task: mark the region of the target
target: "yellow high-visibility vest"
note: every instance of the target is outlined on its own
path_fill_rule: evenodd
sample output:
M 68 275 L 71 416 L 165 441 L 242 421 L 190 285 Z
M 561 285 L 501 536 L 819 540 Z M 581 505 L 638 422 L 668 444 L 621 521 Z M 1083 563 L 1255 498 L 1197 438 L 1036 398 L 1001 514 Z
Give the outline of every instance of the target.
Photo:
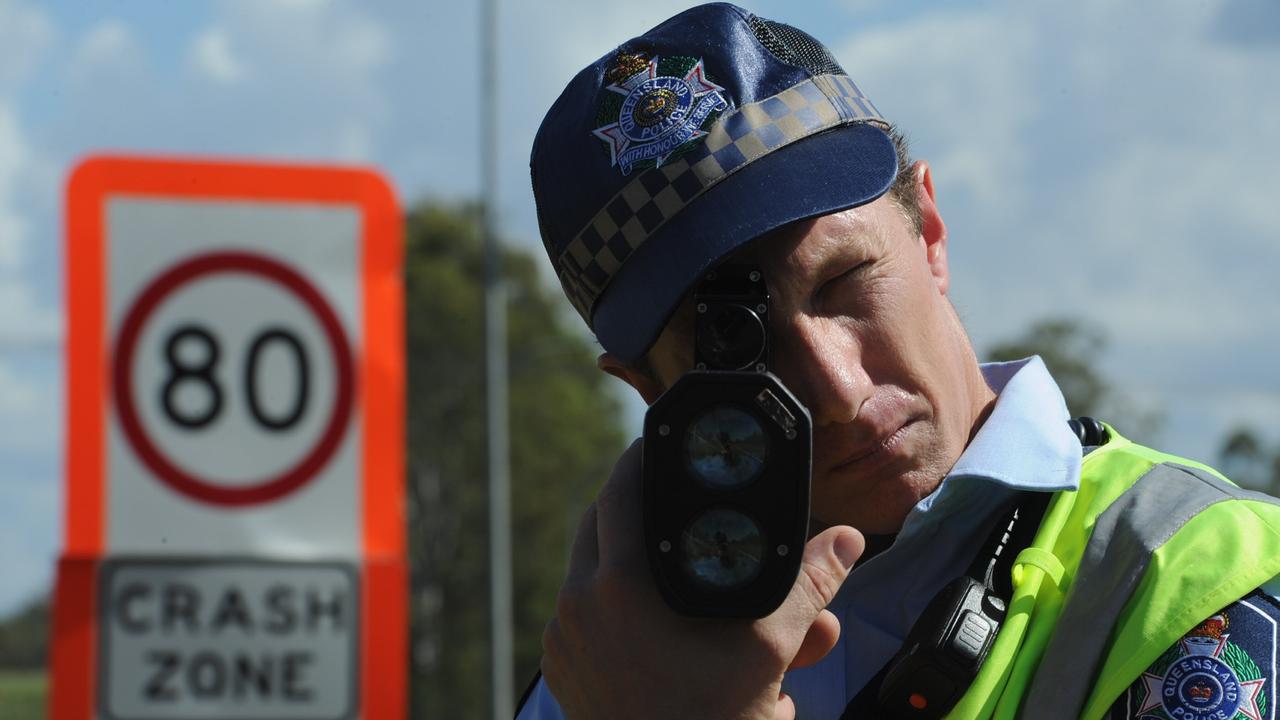
M 1019 554 L 1012 569 L 1014 590 L 1005 622 L 977 678 L 947 717 L 952 718 L 1100 718 L 1142 672 L 1202 621 L 1280 574 L 1280 500 L 1240 489 L 1204 465 L 1137 445 L 1110 430 L 1110 440 L 1084 457 L 1079 490 L 1058 492 L 1050 503 L 1032 545 Z

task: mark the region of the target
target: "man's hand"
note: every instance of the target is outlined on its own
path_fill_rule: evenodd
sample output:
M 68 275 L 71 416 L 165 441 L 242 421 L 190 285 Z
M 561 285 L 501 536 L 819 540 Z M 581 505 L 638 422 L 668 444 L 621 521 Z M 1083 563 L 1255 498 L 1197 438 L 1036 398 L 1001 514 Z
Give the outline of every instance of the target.
M 838 619 L 826 609 L 865 546 L 861 534 L 845 525 L 829 528 L 807 542 L 799 577 L 784 603 L 771 616 L 753 621 L 686 618 L 672 612 L 662 599 L 652 580 L 644 551 L 641 509 L 641 444 L 638 440 L 624 453 L 594 504 L 586 511 L 576 537 L 567 577 L 558 597 L 557 614 L 544 631 L 542 671 L 549 688 L 570 720 L 645 720 L 687 718 L 702 720 L 793 720 L 795 705 L 780 689 L 784 671 L 816 663 L 834 647 L 840 633 Z

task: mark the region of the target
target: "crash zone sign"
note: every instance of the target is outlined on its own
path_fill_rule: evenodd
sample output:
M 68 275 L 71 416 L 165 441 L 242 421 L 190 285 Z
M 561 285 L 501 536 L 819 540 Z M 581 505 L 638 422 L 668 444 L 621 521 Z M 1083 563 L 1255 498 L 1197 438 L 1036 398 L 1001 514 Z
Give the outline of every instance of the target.
M 55 600 L 51 718 L 62 720 L 404 718 L 407 588 L 403 499 L 403 328 L 401 216 L 390 188 L 374 171 L 362 169 L 180 159 L 95 157 L 75 168 L 67 192 L 67 476 L 66 535 Z
M 180 562 L 107 562 L 103 570 L 100 663 L 101 682 L 107 699 L 105 717 L 163 719 L 223 717 L 296 718 L 304 709 L 309 717 L 344 718 L 352 716 L 356 694 L 356 643 L 359 594 L 354 572 L 346 565 L 188 560 Z

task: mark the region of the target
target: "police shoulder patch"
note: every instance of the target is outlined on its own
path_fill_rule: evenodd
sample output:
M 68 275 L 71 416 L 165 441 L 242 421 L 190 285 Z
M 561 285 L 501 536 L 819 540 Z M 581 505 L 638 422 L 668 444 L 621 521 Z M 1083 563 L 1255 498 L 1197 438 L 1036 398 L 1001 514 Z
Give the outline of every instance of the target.
M 1204 621 L 1163 654 L 1115 703 L 1108 714 L 1111 719 L 1210 720 L 1269 720 L 1275 718 L 1277 674 L 1276 653 L 1280 608 L 1275 599 L 1262 592 L 1256 591 Z

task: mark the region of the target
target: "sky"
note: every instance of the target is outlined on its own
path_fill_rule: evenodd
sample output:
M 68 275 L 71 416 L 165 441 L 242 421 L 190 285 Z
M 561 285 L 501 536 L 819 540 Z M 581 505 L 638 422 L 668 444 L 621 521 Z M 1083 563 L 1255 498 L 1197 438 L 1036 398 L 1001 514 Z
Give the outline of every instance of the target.
M 1256 425 L 1269 444 L 1280 444 L 1280 291 L 1275 268 L 1280 267 L 1280 4 L 1267 0 L 1017 2 L 925 2 L 918 0 L 762 0 L 745 4 L 753 12 L 806 29 L 832 48 L 840 62 L 885 116 L 908 132 L 916 156 L 929 160 L 950 236 L 951 296 L 979 350 L 1016 335 L 1040 317 L 1069 317 L 1093 323 L 1111 339 L 1097 368 L 1121 389 L 1130 407 L 1163 416 L 1158 443 L 1179 454 L 1212 462 L 1223 435 L 1240 423 Z M 47 589 L 60 545 L 64 456 L 62 218 L 65 179 L 79 158 L 105 151 L 370 164 L 388 176 L 404 206 L 424 198 L 463 200 L 477 196 L 480 141 L 477 2 L 313 0 L 170 2 L 0 0 L 0 569 L 0 615 Z M 527 173 L 528 150 L 543 113 L 577 70 L 688 4 L 499 0 L 496 147 L 501 169 L 494 204 L 501 229 L 510 241 L 540 252 Z M 641 409 L 632 403 L 628 422 L 638 429 Z

